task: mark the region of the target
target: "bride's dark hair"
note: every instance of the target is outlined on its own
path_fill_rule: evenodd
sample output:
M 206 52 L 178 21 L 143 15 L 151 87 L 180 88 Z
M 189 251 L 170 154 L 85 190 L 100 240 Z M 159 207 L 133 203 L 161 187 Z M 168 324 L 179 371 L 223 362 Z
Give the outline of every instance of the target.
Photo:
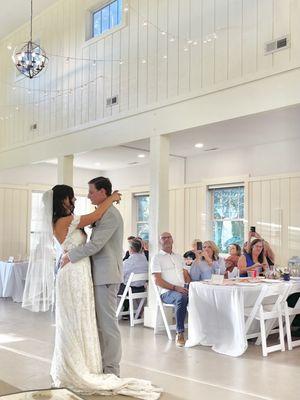
M 61 184 L 62 185 L 57 185 L 52 188 L 53 194 L 53 214 L 52 221 L 54 225 L 60 217 L 61 218 L 70 215 L 66 209 L 63 204 L 65 199 L 68 198 L 70 202 L 73 206 L 71 213 L 73 213 L 74 207 L 75 207 L 73 202 L 74 196 L 74 192 L 72 187 L 67 185 Z

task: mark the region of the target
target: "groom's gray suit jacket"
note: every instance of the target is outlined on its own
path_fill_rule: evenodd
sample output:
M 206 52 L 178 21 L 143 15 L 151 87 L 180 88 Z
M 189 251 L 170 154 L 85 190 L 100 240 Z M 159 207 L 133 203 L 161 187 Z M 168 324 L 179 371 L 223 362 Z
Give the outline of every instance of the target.
M 117 284 L 123 282 L 123 265 L 122 258 L 123 236 L 123 220 L 119 211 L 113 206 L 111 206 L 104 215 L 101 220 L 98 220 L 93 228 L 90 240 L 85 245 L 79 246 L 69 251 L 69 257 L 72 263 L 74 263 L 85 257 L 91 257 L 92 263 L 92 272 L 94 285 Z

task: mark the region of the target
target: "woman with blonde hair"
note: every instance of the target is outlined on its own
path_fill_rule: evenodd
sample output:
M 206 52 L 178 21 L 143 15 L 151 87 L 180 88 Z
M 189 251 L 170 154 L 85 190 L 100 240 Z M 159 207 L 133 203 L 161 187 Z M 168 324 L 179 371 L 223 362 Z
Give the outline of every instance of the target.
M 208 279 L 210 279 L 212 274 L 224 274 L 225 270 L 225 262 L 223 258 L 219 256 L 219 249 L 213 241 L 205 241 L 203 244 L 203 250 L 201 251 L 197 250 L 196 254 L 196 258 L 193 263 L 189 271 L 190 276 L 192 281 L 198 281 Z

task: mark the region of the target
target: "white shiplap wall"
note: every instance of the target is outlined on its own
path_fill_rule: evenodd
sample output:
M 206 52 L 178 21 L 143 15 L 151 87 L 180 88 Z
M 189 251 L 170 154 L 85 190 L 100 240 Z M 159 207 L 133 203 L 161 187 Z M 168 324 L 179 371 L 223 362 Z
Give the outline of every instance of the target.
M 0 71 L 0 118 L 0 147 L 4 149 L 62 133 L 86 123 L 142 110 L 213 90 L 254 79 L 258 76 L 267 76 L 277 71 L 299 66 L 300 54 L 300 7 L 298 0 L 128 0 L 129 12 L 124 14 L 123 25 L 99 38 L 85 42 L 87 11 L 97 1 L 60 0 L 34 19 L 34 35 L 50 55 L 48 69 L 32 82 L 25 79 L 15 82 L 15 72 L 6 44 L 18 45 L 28 39 L 28 26 L 24 26 L 2 41 L 0 51 L 1 60 Z M 291 48 L 268 56 L 263 55 L 264 42 L 290 33 Z M 90 62 L 75 60 L 66 63 L 64 58 L 50 56 L 61 55 L 92 59 L 102 59 L 106 62 L 98 62 L 96 67 Z M 111 108 L 106 108 L 106 97 L 119 94 L 119 104 Z M 78 87 L 71 95 L 59 96 L 56 91 L 72 89 Z M 215 32 L 219 38 L 203 44 L 207 36 Z M 33 90 L 30 94 L 22 89 L 11 90 L 13 84 Z M 167 31 L 177 39 L 170 43 L 170 36 L 162 35 L 160 31 Z M 51 96 L 31 89 L 53 90 Z M 186 45 L 187 38 L 197 40 L 197 45 Z M 32 123 L 38 123 L 38 131 L 29 130 Z M 145 28 L 143 24 L 145 19 L 151 21 Z M 123 65 L 111 60 L 123 60 Z M 96 83 L 87 83 L 97 77 Z M 21 108 L 18 112 L 15 108 L 16 104 Z
M 274 176 L 251 178 L 244 180 L 245 186 L 245 233 L 248 227 L 254 225 L 264 238 L 269 241 L 276 254 L 278 264 L 286 263 L 289 258 L 294 255 L 300 255 L 300 173 Z M 213 180 L 191 185 L 170 189 L 169 228 L 174 238 L 174 248 L 181 253 L 190 248 L 193 239 L 198 238 L 205 240 L 211 238 L 210 203 L 207 188 L 210 184 L 214 184 L 217 180 Z M 0 188 L 0 206 L 1 214 L 0 237 L 0 259 L 5 259 L 11 255 L 15 256 L 28 254 L 29 241 L 31 187 L 15 187 L 3 184 Z M 126 248 L 126 237 L 134 233 L 134 222 L 133 199 L 134 193 L 141 190 L 133 189 L 132 190 L 122 191 L 123 195 L 119 208 L 124 220 L 124 248 Z M 241 182 L 240 176 L 238 179 L 223 179 L 222 183 Z M 77 193 L 85 194 L 85 189 L 78 189 Z M 148 190 L 144 187 L 143 192 Z

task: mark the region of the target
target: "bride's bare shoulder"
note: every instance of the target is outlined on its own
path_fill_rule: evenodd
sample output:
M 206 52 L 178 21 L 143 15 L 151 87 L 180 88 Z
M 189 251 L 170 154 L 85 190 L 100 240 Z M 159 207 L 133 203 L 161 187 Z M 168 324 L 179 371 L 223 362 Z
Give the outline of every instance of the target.
M 73 219 L 73 215 L 68 215 L 70 216 L 63 217 L 58 219 L 54 225 L 54 231 L 60 231 L 68 228 L 71 223 Z

